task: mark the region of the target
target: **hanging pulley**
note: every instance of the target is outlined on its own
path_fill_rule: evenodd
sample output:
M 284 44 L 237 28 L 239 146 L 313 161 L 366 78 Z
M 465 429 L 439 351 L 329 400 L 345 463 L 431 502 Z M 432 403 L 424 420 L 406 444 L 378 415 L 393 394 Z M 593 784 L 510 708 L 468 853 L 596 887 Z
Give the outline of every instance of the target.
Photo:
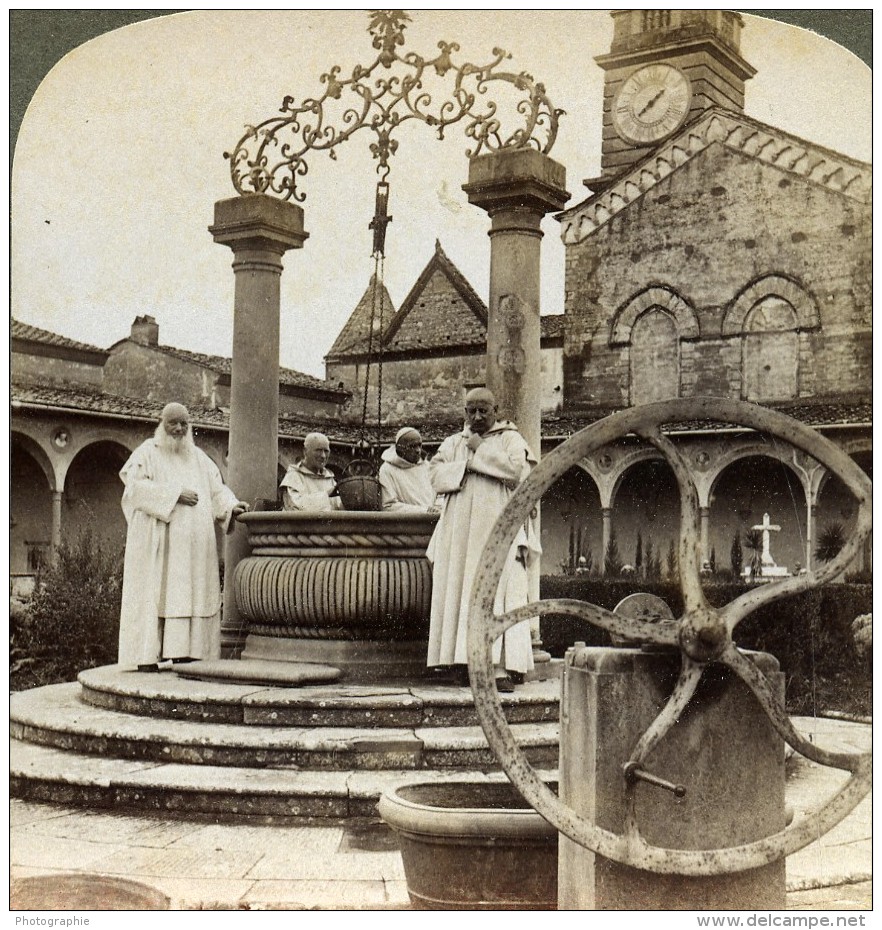
M 369 225 L 369 229 L 373 229 L 373 246 L 372 257 L 384 256 L 386 227 L 392 221 L 392 217 L 388 215 L 388 206 L 389 186 L 387 182 L 381 180 L 377 185 L 376 195 L 375 214 Z

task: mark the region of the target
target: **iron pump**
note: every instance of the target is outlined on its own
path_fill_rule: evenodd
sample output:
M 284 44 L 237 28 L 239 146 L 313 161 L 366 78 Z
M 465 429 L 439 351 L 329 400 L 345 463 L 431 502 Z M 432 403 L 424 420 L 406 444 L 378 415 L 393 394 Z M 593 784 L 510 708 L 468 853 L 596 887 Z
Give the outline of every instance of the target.
M 755 405 L 715 397 L 667 401 L 629 409 L 588 426 L 548 454 L 512 496 L 489 538 L 474 587 L 469 642 L 469 670 L 478 715 L 489 742 L 506 772 L 527 801 L 559 831 L 558 907 L 585 909 L 715 909 L 784 907 L 784 858 L 827 832 L 853 810 L 871 787 L 871 754 L 831 752 L 820 748 L 796 730 L 783 708 L 783 677 L 772 655 L 742 652 L 732 640 L 737 624 L 755 609 L 831 581 L 843 574 L 872 530 L 871 481 L 846 453 L 808 427 L 784 415 Z M 679 620 L 662 610 L 610 611 L 580 600 L 549 598 L 497 616 L 492 608 L 504 561 L 519 525 L 548 488 L 578 461 L 628 433 L 649 441 L 674 470 L 681 496 L 679 555 L 684 611 Z M 696 419 L 744 426 L 785 441 L 813 457 L 843 481 L 859 506 L 854 532 L 837 557 L 816 571 L 752 588 L 723 607 L 714 609 L 706 600 L 700 582 L 700 519 L 697 490 L 679 453 L 662 428 Z M 559 795 L 554 794 L 528 763 L 509 730 L 493 681 L 492 644 L 507 628 L 535 615 L 564 615 L 591 623 L 627 644 L 625 648 L 571 648 L 566 656 L 562 687 Z M 812 762 L 842 770 L 848 775 L 835 793 L 788 823 L 784 803 L 784 743 Z

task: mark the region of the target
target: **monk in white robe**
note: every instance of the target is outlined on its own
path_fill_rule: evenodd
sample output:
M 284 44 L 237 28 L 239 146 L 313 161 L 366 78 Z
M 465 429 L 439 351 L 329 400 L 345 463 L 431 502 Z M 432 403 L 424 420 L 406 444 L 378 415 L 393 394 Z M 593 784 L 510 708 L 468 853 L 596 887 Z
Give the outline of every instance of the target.
M 466 396 L 466 424 L 463 431 L 447 438 L 429 464 L 434 490 L 441 495 L 441 515 L 426 553 L 433 566 L 433 584 L 427 666 L 454 666 L 456 683 L 466 684 L 468 618 L 473 584 L 482 551 L 497 518 L 520 482 L 524 480 L 537 460 L 512 422 L 496 420 L 497 407 L 491 391 L 476 388 Z M 497 614 L 529 603 L 528 566 L 541 551 L 533 519 L 529 519 L 515 537 L 500 582 L 494 607 Z M 529 620 L 513 626 L 496 642 L 493 653 L 498 691 L 511 691 L 533 667 L 532 646 Z
M 415 428 L 405 427 L 397 432 L 395 443 L 384 451 L 378 477 L 382 490 L 382 506 L 384 511 L 403 513 L 436 513 L 435 493 L 431 483 L 428 463 L 421 457 L 422 441 L 420 433 Z
M 337 482 L 335 475 L 326 467 L 330 456 L 330 446 L 328 438 L 323 434 L 315 432 L 307 435 L 304 440 L 304 455 L 302 460 L 288 467 L 280 486 L 283 493 L 283 509 L 287 511 L 320 512 L 342 509 L 342 502 L 336 494 Z
M 135 665 L 144 671 L 156 671 L 160 660 L 184 661 L 219 657 L 221 597 L 215 522 L 227 529 L 234 518 L 249 508 L 224 485 L 217 466 L 193 443 L 188 411 L 181 404 L 170 404 L 165 407 L 154 437 L 139 445 L 119 472 L 125 486 L 121 504 L 128 524 L 124 566 L 118 661 L 123 665 Z

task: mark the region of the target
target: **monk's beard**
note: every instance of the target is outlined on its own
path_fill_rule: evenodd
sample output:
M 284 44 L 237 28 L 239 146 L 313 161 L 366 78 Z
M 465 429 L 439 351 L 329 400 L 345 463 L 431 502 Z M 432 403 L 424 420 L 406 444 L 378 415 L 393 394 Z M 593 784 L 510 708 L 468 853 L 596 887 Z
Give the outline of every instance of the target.
M 173 436 L 167 433 L 160 422 L 154 434 L 158 447 L 177 455 L 188 456 L 194 447 L 191 428 L 185 435 L 179 438 Z

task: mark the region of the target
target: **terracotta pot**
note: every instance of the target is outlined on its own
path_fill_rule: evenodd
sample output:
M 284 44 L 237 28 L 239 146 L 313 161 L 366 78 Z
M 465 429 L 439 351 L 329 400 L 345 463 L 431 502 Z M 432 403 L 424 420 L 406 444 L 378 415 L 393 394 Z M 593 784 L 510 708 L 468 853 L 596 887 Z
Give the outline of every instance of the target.
M 415 909 L 486 909 L 491 910 L 556 909 L 558 832 L 530 807 L 511 784 L 494 782 L 435 782 L 407 784 L 382 794 L 379 804 L 380 814 L 399 836 L 409 895 Z

